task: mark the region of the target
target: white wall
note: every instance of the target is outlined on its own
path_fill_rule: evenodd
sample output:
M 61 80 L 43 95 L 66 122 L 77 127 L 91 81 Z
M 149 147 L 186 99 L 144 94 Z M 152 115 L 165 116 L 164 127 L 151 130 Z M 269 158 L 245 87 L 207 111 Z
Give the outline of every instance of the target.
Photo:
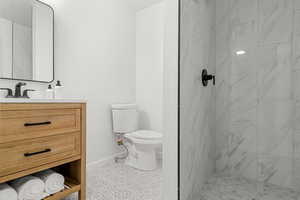
M 110 108 L 110 104 L 121 102 L 131 102 L 135 101 L 135 15 L 123 0 L 91 0 L 87 1 L 77 0 L 64 0 L 64 3 L 58 5 L 54 4 L 56 20 L 55 23 L 55 50 L 57 79 L 61 79 L 65 86 L 65 96 L 71 97 L 82 96 L 88 100 L 87 120 L 87 128 L 88 138 L 87 151 L 88 161 L 97 161 L 118 151 L 113 139 Z
M 136 101 L 140 111 L 139 122 L 140 128 L 162 132 L 163 102 L 163 58 L 164 26 L 164 2 L 160 2 L 137 12 L 136 17 Z
M 178 0 L 165 0 L 166 11 L 164 51 L 164 118 L 163 122 L 164 126 L 163 130 L 164 134 L 163 159 L 164 176 L 164 180 L 169 180 L 164 182 L 163 189 L 164 192 L 163 197 L 164 200 L 178 200 L 178 55 L 178 28 L 179 30 L 178 21 Z
M 113 142 L 113 136 L 111 128 L 111 121 L 110 104 L 121 102 L 135 102 L 135 14 L 123 0 L 91 0 L 87 1 L 77 0 L 46 0 L 55 8 L 55 61 L 56 79 L 62 80 L 65 87 L 63 91 L 65 97 L 83 97 L 88 100 L 87 113 L 87 152 L 88 162 L 100 160 L 117 152 L 119 150 Z M 0 80 L 0 87 L 8 86 L 12 87 L 17 81 L 10 81 Z M 28 87 L 45 90 L 46 84 L 31 83 Z

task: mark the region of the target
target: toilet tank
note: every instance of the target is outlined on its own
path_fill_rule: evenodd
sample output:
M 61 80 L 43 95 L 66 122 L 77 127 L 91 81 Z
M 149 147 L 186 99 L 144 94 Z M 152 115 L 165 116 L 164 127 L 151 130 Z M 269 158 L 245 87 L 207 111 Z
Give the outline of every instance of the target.
M 129 133 L 137 130 L 138 128 L 138 113 L 136 104 L 115 104 L 113 105 L 112 106 L 112 114 L 113 128 L 113 132 L 116 133 Z

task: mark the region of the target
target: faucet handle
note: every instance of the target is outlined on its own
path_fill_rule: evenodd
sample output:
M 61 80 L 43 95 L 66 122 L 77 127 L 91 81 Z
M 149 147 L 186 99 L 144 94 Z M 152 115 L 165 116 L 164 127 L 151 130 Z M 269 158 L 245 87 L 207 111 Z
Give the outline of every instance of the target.
M 23 91 L 23 96 L 21 97 L 26 98 L 31 98 L 28 96 L 28 92 L 33 91 L 37 91 L 32 89 L 31 89 L 27 89 Z
M 6 98 L 13 98 L 13 93 L 12 89 L 8 88 L 0 88 L 0 90 L 6 90 L 7 92 Z

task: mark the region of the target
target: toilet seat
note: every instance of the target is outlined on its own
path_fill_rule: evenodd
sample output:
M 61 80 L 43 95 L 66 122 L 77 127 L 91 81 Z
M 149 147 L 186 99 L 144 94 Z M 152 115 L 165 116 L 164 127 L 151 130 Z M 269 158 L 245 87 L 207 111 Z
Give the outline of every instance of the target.
M 128 134 L 129 135 L 132 137 L 139 139 L 150 140 L 156 139 L 160 139 L 162 138 L 162 134 L 158 132 L 147 130 L 138 130 L 140 131 L 136 131 Z
M 158 144 L 162 143 L 162 134 L 154 131 L 146 130 L 141 130 L 126 134 L 125 137 L 131 140 L 132 140 L 132 142 L 139 144 Z

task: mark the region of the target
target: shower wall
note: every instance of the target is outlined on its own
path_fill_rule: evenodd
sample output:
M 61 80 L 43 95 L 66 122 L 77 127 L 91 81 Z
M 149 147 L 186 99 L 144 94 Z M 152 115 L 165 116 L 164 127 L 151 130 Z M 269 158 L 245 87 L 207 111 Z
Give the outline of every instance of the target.
M 243 176 L 247 178 L 291 188 L 300 189 L 300 51 L 300 0 L 217 0 L 216 5 L 216 73 L 217 77 L 216 92 L 216 151 L 217 159 L 216 164 L 217 172 L 230 175 Z
M 199 192 L 204 182 L 214 173 L 215 169 L 215 101 L 214 88 L 211 81 L 208 87 L 202 87 L 201 76 L 202 69 L 207 68 L 209 73 L 215 74 L 215 0 L 181 0 L 181 26 L 180 37 L 181 41 L 180 54 L 180 129 L 180 200 L 188 200 L 199 199 Z

